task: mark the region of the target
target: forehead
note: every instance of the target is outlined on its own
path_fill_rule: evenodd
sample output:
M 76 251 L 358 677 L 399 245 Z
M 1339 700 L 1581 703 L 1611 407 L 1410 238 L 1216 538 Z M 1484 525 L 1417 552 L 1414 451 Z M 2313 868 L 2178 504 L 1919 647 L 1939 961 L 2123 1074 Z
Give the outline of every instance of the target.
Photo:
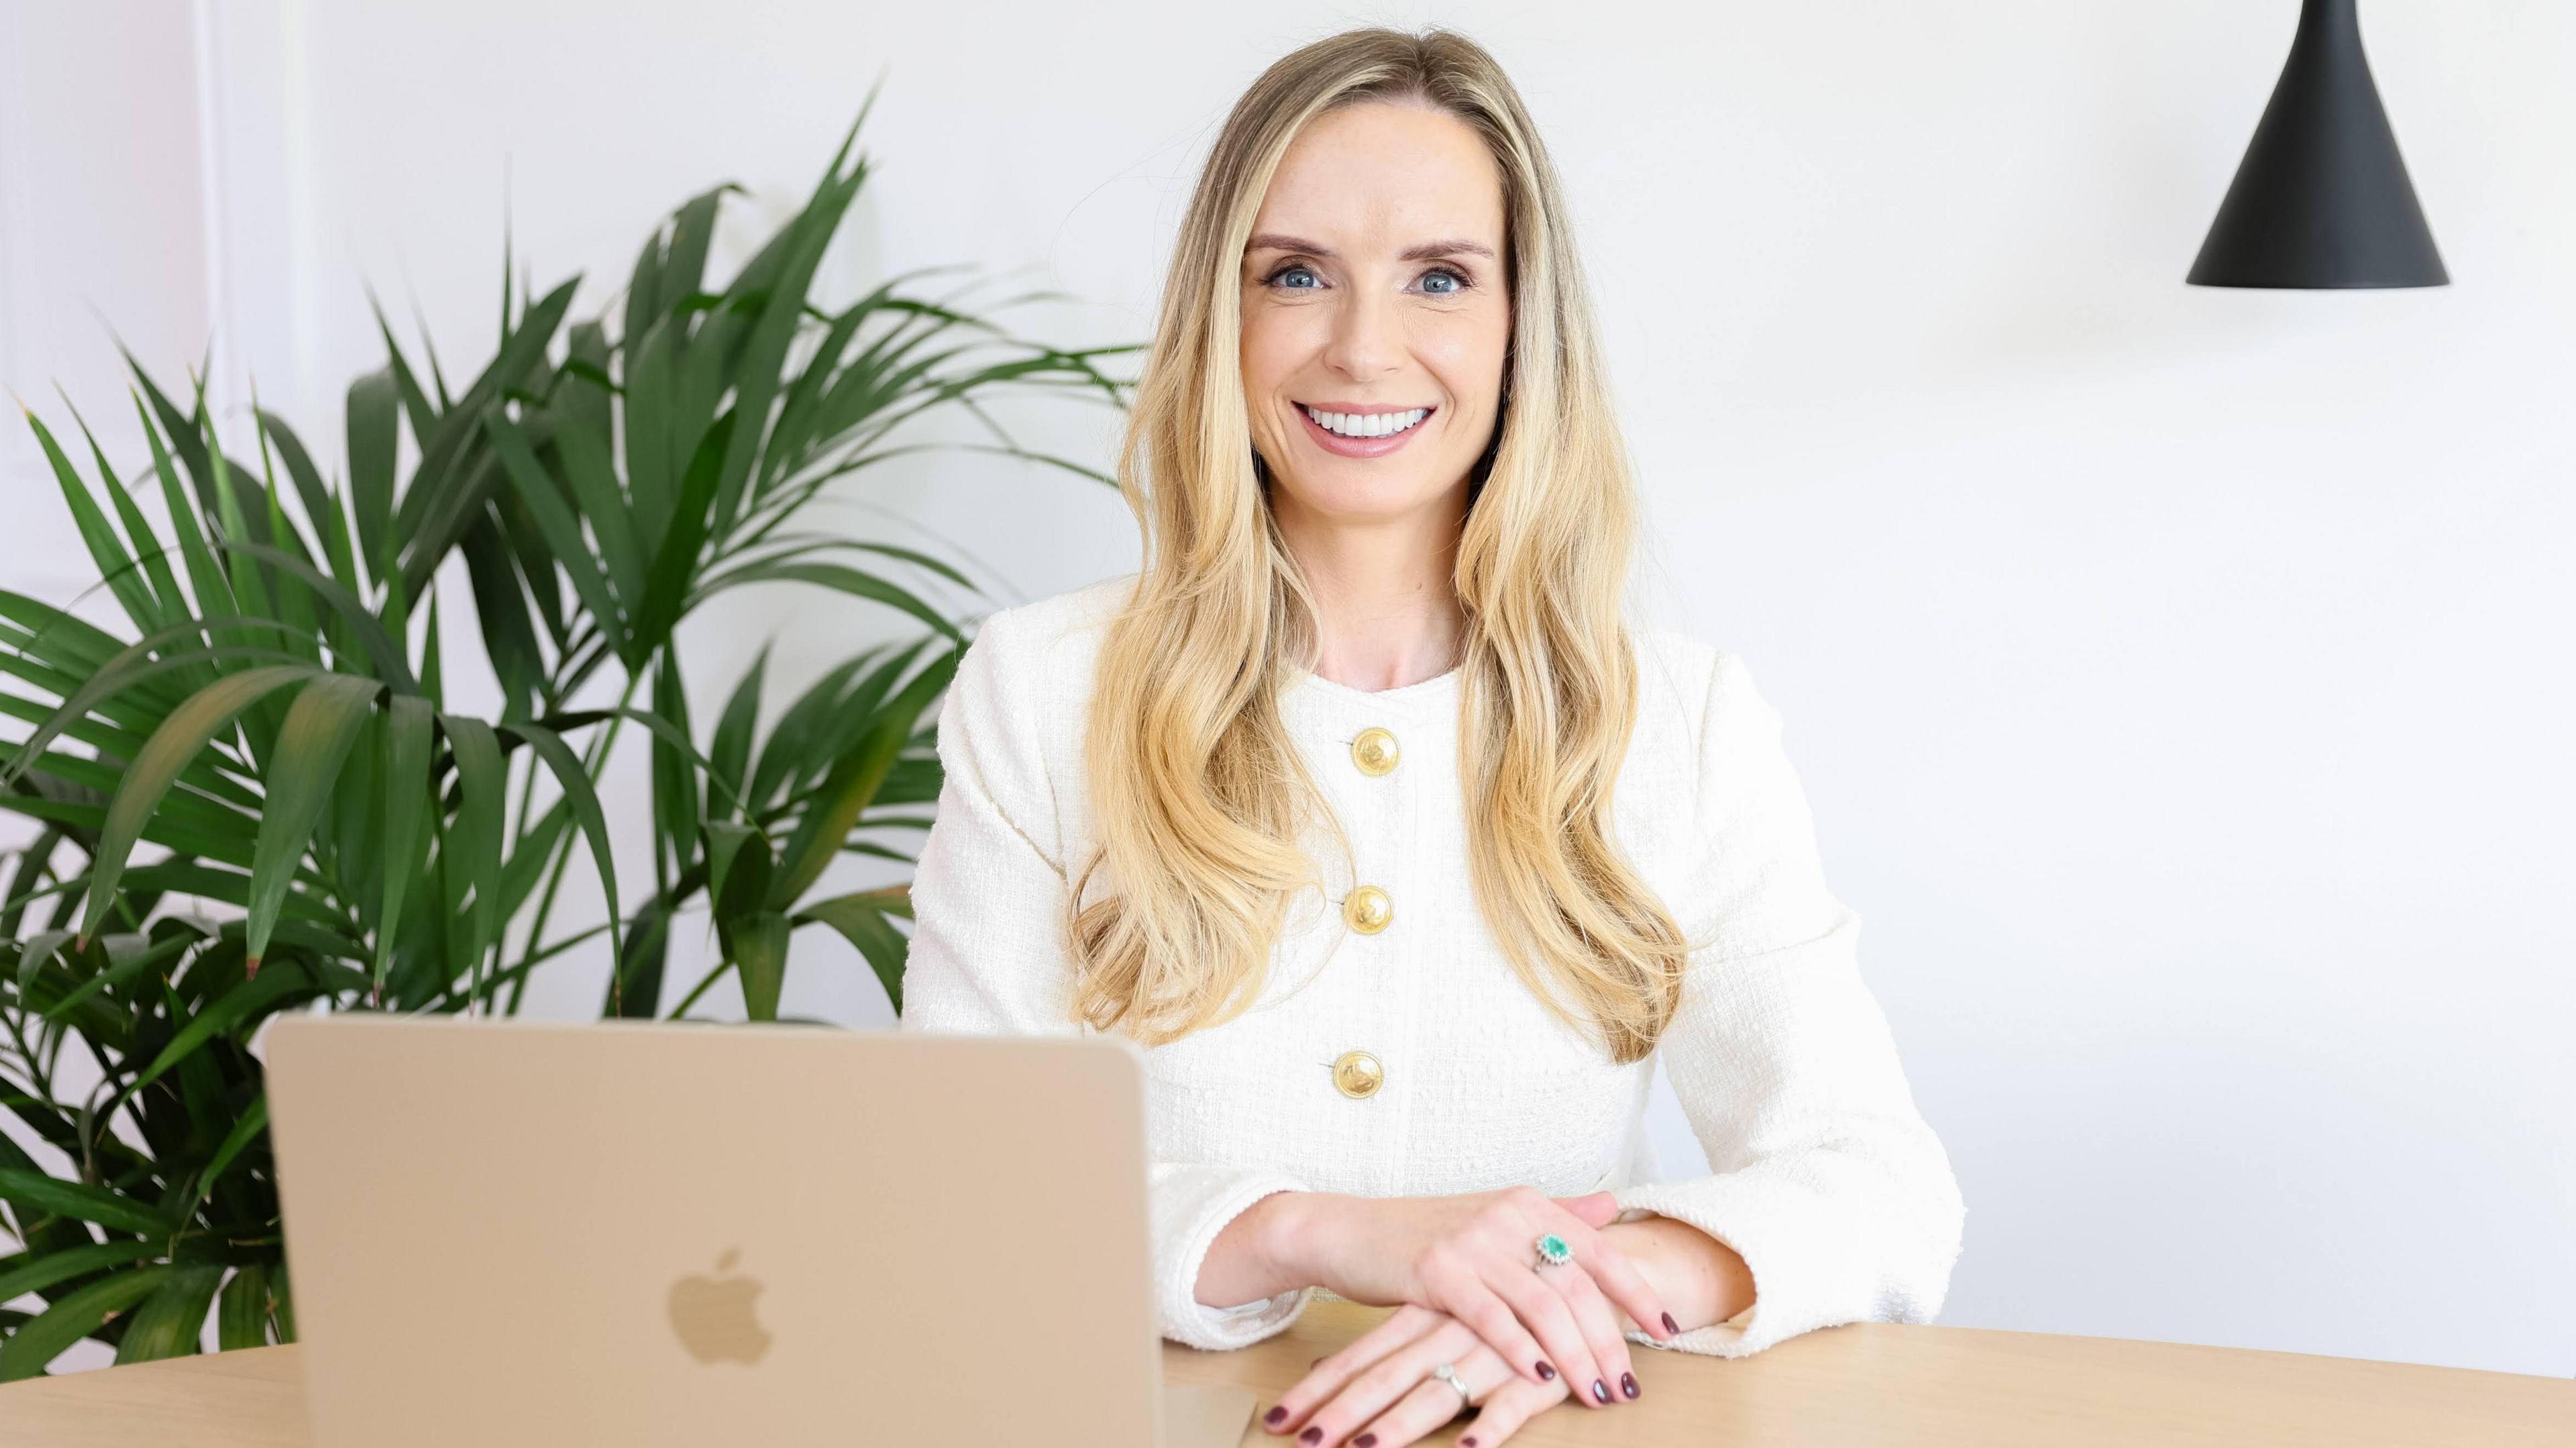
M 1351 252 L 1392 251 L 1428 237 L 1474 239 L 1501 250 L 1505 222 L 1501 184 L 1493 157 L 1481 135 L 1453 114 L 1415 104 L 1363 102 L 1315 117 L 1296 137 L 1270 182 L 1255 222 L 1256 232 L 1285 232 Z

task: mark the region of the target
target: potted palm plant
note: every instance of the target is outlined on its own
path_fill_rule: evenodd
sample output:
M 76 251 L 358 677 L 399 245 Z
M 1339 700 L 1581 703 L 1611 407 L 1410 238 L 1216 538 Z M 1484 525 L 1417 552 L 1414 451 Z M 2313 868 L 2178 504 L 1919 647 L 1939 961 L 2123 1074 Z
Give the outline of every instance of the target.
M 1005 386 L 1124 406 L 1129 384 L 1104 368 L 1134 346 L 1067 350 L 1026 341 L 899 276 L 838 307 L 816 296 L 818 266 L 868 172 L 854 124 L 810 198 L 719 290 L 704 275 L 725 185 L 678 206 L 645 242 L 620 298 L 594 318 L 570 318 L 575 282 L 515 297 L 503 271 L 504 335 L 472 382 L 452 396 L 432 354 L 424 374 L 385 327 L 386 364 L 347 388 L 345 460 L 326 467 L 282 417 L 254 408 L 249 459 L 228 455 L 199 379 L 185 402 L 131 366 L 149 463 L 129 479 L 88 434 L 27 416 L 125 629 L 105 629 L 43 601 L 0 590 L 0 810 L 24 816 L 33 839 L 0 859 L 0 1197 L 0 1305 L 0 1356 L 0 1381 L 38 1374 L 85 1337 L 131 1361 L 197 1351 L 208 1323 L 224 1349 L 295 1337 L 254 1033 L 288 1010 L 516 1011 L 532 971 L 595 939 L 613 952 L 604 1015 L 655 1017 L 673 992 L 662 976 L 675 916 L 706 910 L 721 958 L 668 1009 L 677 1016 L 731 974 L 753 1020 L 775 1018 L 793 932 L 817 924 L 855 943 L 900 1010 L 905 888 L 826 894 L 824 868 L 845 851 L 904 861 L 903 834 L 925 829 L 941 776 L 924 716 L 951 676 L 970 622 L 931 602 L 931 579 L 976 594 L 968 575 L 929 551 L 802 527 L 808 504 L 837 482 L 921 446 L 976 446 L 1112 482 L 1093 468 L 1018 446 L 976 402 Z M 756 583 L 833 590 L 908 616 L 920 636 L 855 652 L 761 725 L 765 666 L 753 663 L 708 729 L 689 718 L 678 626 L 711 597 Z M 651 750 L 653 879 L 619 881 L 598 781 L 622 735 Z M 503 703 L 488 718 L 450 705 L 438 615 L 467 607 Z M 954 409 L 994 428 L 987 444 L 906 444 L 907 423 Z M 559 887 L 580 854 L 600 878 L 604 919 L 558 922 Z

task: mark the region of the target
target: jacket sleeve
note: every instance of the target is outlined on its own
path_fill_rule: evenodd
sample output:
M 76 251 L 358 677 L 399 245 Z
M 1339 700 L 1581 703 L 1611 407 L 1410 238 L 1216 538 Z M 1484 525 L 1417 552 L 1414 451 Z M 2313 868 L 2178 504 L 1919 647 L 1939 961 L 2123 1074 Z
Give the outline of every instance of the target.
M 1064 918 L 1069 879 L 1058 846 L 1054 797 L 1036 730 L 1080 726 L 1080 708 L 1045 698 L 1038 686 L 1046 660 L 1017 636 L 1024 621 L 1006 611 L 987 620 L 952 679 L 937 723 L 937 748 L 944 775 L 933 823 L 917 862 L 911 892 L 913 919 L 898 1030 L 975 1034 L 1084 1034 L 1091 1028 L 1071 1018 L 1070 997 L 1075 964 Z M 1150 1164 L 1148 1186 L 1154 1293 L 1162 1336 L 1207 1350 L 1244 1347 L 1285 1330 L 1313 1295 L 1308 1287 L 1228 1309 L 1197 1303 L 1194 1288 L 1208 1249 L 1225 1224 L 1264 1195 L 1308 1186 L 1289 1174 L 1156 1159 Z
M 1755 1303 L 1729 1321 L 1688 1330 L 1669 1345 L 1675 1350 L 1736 1358 L 1813 1329 L 1856 1321 L 1928 1322 L 1938 1314 L 1960 1246 L 1965 1208 L 1944 1148 L 1915 1107 L 1887 1021 L 1856 966 L 1860 918 L 1827 890 L 1805 793 L 1781 745 L 1781 716 L 1757 691 L 1739 658 L 1720 649 L 1711 676 L 1698 743 L 1698 847 L 1690 896 L 1673 904 L 1694 943 L 1680 1007 L 1659 1047 L 1680 1102 L 1709 1159 L 1712 1175 L 1617 1190 L 1624 1221 L 1649 1213 L 1685 1221 L 1739 1252 L 1754 1276 Z M 1629 1340 L 1663 1347 L 1634 1329 Z

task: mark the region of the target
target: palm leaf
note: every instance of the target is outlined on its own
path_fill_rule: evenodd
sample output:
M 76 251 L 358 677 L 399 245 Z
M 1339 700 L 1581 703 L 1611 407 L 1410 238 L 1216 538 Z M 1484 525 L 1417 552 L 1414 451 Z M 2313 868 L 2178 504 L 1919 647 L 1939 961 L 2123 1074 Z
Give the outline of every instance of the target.
M 158 1212 L 104 1188 L 65 1181 L 15 1167 L 0 1167 L 0 1196 L 22 1210 L 96 1223 L 114 1230 L 152 1236 L 167 1236 L 173 1225 Z
M 589 843 L 594 862 L 601 879 L 612 941 L 618 937 L 618 894 L 613 857 L 604 814 L 595 789 L 578 756 L 555 731 L 533 724 L 503 725 L 501 733 L 526 742 L 553 773 Z
M 442 849 L 442 856 L 461 856 L 461 862 L 452 859 L 446 868 L 461 870 L 459 883 L 470 885 L 473 897 L 466 930 L 450 963 L 451 971 L 474 966 L 497 937 L 504 821 L 505 763 L 493 728 L 479 720 L 442 713 L 440 723 L 448 737 L 461 784 L 461 805 Z
M 793 917 L 796 923 L 820 922 L 832 928 L 859 949 L 882 986 L 895 1013 L 901 1015 L 903 974 L 909 946 L 907 938 L 890 924 L 889 915 L 910 915 L 908 885 L 829 898 L 808 904 Z
M 287 685 L 312 678 L 318 671 L 304 665 L 270 665 L 225 677 L 199 691 L 165 720 L 130 767 L 107 813 L 95 861 L 82 935 L 95 934 L 112 904 L 117 881 L 134 844 L 182 768 L 202 750 L 213 735 L 243 709 Z
M 381 578 L 387 571 L 387 540 L 391 523 L 399 433 L 397 390 L 390 367 L 361 377 L 349 384 L 346 408 L 346 445 L 351 496 L 361 548 L 370 578 Z
M 0 1347 L 0 1381 L 13 1381 L 37 1376 L 63 1351 L 99 1329 L 110 1315 L 124 1310 L 152 1295 L 175 1269 L 167 1264 L 130 1268 L 71 1293 L 16 1329 Z
M 379 843 L 385 865 L 378 908 L 371 994 L 380 999 L 386 980 L 414 865 L 420 854 L 433 725 L 432 710 L 427 699 L 412 695 L 397 695 L 389 701 L 383 740 L 384 830 Z
M 294 867 L 303 854 L 348 755 L 384 686 L 373 679 L 334 674 L 315 679 L 298 693 L 281 730 L 254 854 L 246 926 L 247 970 L 256 973 L 282 906 Z
M 199 1337 L 225 1269 L 216 1263 L 176 1266 L 126 1322 L 119 1344 L 115 1362 L 123 1364 L 194 1354 L 199 1350 Z
M 0 1301 L 8 1301 L 30 1293 L 42 1293 L 64 1281 L 160 1254 L 165 1244 L 156 1240 L 115 1242 L 57 1250 L 38 1255 L 20 1254 L 0 1261 Z
M 139 630 L 150 631 L 164 622 L 163 606 L 77 472 L 40 419 L 30 411 L 24 415 L 58 481 L 60 490 L 101 576 Z
M 223 1289 L 217 1311 L 218 1351 L 266 1346 L 270 1308 L 269 1275 L 266 1263 L 254 1263 L 239 1268 Z

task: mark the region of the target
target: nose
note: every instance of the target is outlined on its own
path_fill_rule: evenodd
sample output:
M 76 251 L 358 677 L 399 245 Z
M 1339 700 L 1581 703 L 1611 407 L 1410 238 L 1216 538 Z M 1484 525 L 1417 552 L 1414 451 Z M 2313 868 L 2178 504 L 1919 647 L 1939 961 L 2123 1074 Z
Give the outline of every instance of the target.
M 1402 367 L 1406 350 L 1399 299 L 1378 289 L 1357 287 L 1347 290 L 1336 309 L 1323 362 L 1333 370 L 1357 382 L 1369 382 Z

